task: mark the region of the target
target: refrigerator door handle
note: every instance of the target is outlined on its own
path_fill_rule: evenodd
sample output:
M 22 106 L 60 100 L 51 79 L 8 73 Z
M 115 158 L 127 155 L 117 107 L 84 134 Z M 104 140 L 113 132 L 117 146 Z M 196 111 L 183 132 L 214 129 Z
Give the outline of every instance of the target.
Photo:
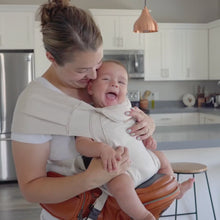
M 1 116 L 0 114 L 1 126 L 1 134 L 3 130 L 4 132 L 4 130 L 6 126 L 6 80 L 5 76 L 4 55 L 3 53 L 0 53 L 0 75 L 1 79 L 0 77 L 1 82 L 0 83 L 1 83 L 0 87 L 1 91 L 0 104 L 1 108 L 0 112 Z
M 30 53 L 26 58 L 26 62 L 28 62 L 28 74 L 29 72 L 28 76 L 28 80 L 29 82 L 33 80 L 35 78 L 34 67 L 34 57 L 33 59 L 34 54 L 32 53 Z
M 0 141 L 11 141 L 11 138 L 1 138 Z

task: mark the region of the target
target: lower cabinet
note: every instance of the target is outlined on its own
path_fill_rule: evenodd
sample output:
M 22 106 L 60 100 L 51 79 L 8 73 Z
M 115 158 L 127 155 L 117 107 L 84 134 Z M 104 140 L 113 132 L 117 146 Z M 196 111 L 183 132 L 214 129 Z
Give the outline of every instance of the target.
M 220 116 L 216 115 L 201 113 L 200 114 L 200 124 L 220 124 Z
M 154 121 L 156 126 L 173 126 L 190 125 L 209 124 L 220 124 L 220 115 L 207 114 L 203 113 L 193 112 L 195 113 L 182 113 L 156 114 L 151 114 L 150 116 Z

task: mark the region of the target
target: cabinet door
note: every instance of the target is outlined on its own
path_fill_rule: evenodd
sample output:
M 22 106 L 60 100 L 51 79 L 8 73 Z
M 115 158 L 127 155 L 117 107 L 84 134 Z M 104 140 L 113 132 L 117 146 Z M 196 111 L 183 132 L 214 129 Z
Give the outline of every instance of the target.
M 146 62 L 147 63 L 146 67 L 145 80 L 176 80 L 183 79 L 183 36 L 182 31 L 178 30 L 162 30 L 157 33 L 152 33 L 146 36 L 145 40 L 145 44 Z
M 95 15 L 94 18 L 99 27 L 102 34 L 103 40 L 103 49 L 107 49 L 105 50 L 112 49 L 120 49 L 120 45 L 122 44 L 119 34 L 119 20 L 118 16 L 111 16 Z
M 214 28 L 210 29 L 209 34 L 209 79 L 218 80 L 220 80 L 220 64 L 219 60 L 220 54 L 220 24 L 219 26 Z
M 34 34 L 34 15 L 33 13 L 25 12 L 1 12 L 0 15 L 0 45 L 0 49 L 33 49 L 34 47 L 33 32 Z
M 200 124 L 200 113 L 195 112 L 193 113 L 182 113 L 183 123 L 183 125 L 196 125 Z
M 200 120 L 205 124 L 219 124 L 220 122 L 220 116 L 216 115 L 208 114 L 203 114 L 200 116 Z
M 167 74 L 165 75 L 162 74 L 162 44 L 161 39 L 162 39 L 160 30 L 159 32 L 147 34 L 145 37 L 145 61 L 146 65 L 145 70 L 145 80 L 163 80 L 167 79 L 168 75 Z
M 183 79 L 183 47 L 184 49 L 183 41 L 183 31 L 181 30 L 166 30 L 162 31 L 162 74 L 167 74 L 169 80 L 178 80 Z
M 122 42 L 121 42 L 120 46 L 124 49 L 137 49 L 144 50 L 144 34 L 140 33 L 135 33 L 133 32 L 133 28 L 134 24 L 138 17 L 139 16 L 134 16 L 130 15 L 132 16 L 120 16 L 119 21 L 120 22 L 119 27 L 120 27 L 119 30 L 120 31 L 119 35 Z
M 116 49 L 114 50 L 127 49 L 136 49 L 134 50 L 140 49 L 144 50 L 144 38 L 143 34 L 135 33 L 133 31 L 133 26 L 138 16 L 130 15 L 132 16 L 120 15 L 94 15 L 94 18 L 98 25 L 101 31 L 103 38 L 103 47 L 105 50 L 109 50 Z
M 50 61 L 48 60 L 46 56 L 46 52 L 43 45 L 42 37 L 42 33 L 40 31 L 40 22 L 36 22 L 35 25 L 35 40 L 34 44 L 35 62 L 35 76 L 36 78 L 40 76 L 48 69 L 50 65 Z
M 186 30 L 186 58 L 185 73 L 186 79 L 195 80 L 203 80 L 208 79 L 208 30 Z
M 152 114 L 150 115 L 151 117 L 154 121 L 156 126 L 179 126 L 183 124 L 183 118 L 181 113 L 170 113 L 166 114 Z

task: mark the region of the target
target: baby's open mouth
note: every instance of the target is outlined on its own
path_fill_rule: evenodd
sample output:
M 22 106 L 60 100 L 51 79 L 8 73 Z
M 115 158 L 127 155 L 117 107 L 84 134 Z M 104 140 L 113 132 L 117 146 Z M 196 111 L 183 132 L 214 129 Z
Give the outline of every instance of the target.
M 110 93 L 106 93 L 106 95 L 107 99 L 111 100 L 115 100 L 117 98 L 117 94 L 113 92 L 108 92 Z

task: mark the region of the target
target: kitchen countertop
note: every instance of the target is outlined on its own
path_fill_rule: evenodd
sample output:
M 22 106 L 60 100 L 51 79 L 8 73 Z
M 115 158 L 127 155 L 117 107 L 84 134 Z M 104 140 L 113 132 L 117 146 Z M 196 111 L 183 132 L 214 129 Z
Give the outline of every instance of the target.
M 154 135 L 153 135 L 157 142 L 158 147 L 156 148 L 159 150 L 169 150 L 186 149 L 201 148 L 220 147 L 220 124 L 205 124 L 203 125 L 192 125 L 170 126 L 163 126 L 157 127 L 155 132 Z
M 153 137 L 157 140 L 158 150 L 169 150 L 188 149 L 203 148 L 220 147 L 220 124 L 202 124 L 200 125 L 192 125 L 170 126 L 160 126 L 156 127 L 156 130 Z M 220 108 L 198 108 L 194 107 L 172 106 L 161 106 L 154 109 L 150 109 L 150 114 L 157 114 L 180 113 L 203 113 L 216 115 L 220 115 Z

